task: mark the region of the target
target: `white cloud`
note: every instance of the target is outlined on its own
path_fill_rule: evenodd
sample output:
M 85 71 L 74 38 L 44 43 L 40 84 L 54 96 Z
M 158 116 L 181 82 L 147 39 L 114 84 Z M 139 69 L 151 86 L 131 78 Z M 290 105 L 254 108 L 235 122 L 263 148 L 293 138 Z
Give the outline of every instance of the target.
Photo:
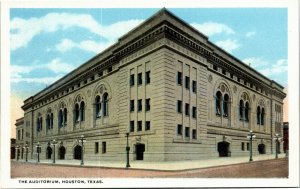
M 250 31 L 252 32 L 248 32 L 244 35 L 248 38 L 254 37 L 253 36 L 257 33 L 255 31 Z
M 211 36 L 222 33 L 229 35 L 229 34 L 233 34 L 236 32 L 233 29 L 226 25 L 221 23 L 211 22 L 206 22 L 201 24 L 195 23 L 191 23 L 192 26 L 198 30 L 206 35 Z
M 45 33 L 55 32 L 59 30 L 64 30 L 68 29 L 72 27 L 79 27 L 87 30 L 90 32 L 107 39 L 110 41 L 114 40 L 122 34 L 125 33 L 144 20 L 129 20 L 118 22 L 108 26 L 104 26 L 98 23 L 91 15 L 85 14 L 56 13 L 49 13 L 43 17 L 37 18 L 24 19 L 20 18 L 15 18 L 10 21 L 11 31 L 11 50 L 15 50 L 22 47 L 26 47 L 29 42 L 36 36 L 40 34 Z
M 248 65 L 250 64 L 251 67 L 256 68 L 260 68 L 265 66 L 269 64 L 266 60 L 263 60 L 263 59 L 259 57 L 260 58 L 254 57 L 248 57 L 250 58 L 246 58 L 242 60 L 242 61 Z
M 227 39 L 225 40 L 218 41 L 217 40 L 216 45 L 222 48 L 227 51 L 227 52 L 232 53 L 232 51 L 237 49 L 241 46 L 240 45 L 237 41 L 238 40 Z
M 49 69 L 55 73 L 67 73 L 73 70 L 74 68 L 74 66 L 70 64 L 62 62 L 61 61 L 60 59 L 55 59 L 53 60 L 49 63 L 44 66 Z
M 29 73 L 38 69 L 46 69 L 50 70 L 56 74 L 68 73 L 69 72 L 74 69 L 74 66 L 70 64 L 62 62 L 60 59 L 54 59 L 47 64 L 41 65 L 22 66 L 16 65 L 12 65 L 10 68 L 11 78 L 11 82 L 14 83 L 24 82 L 31 83 L 40 83 L 49 84 L 57 80 L 62 77 L 62 75 L 58 75 L 51 77 L 40 77 L 36 78 L 28 77 L 24 77 L 23 73 L 24 74 L 29 74 Z
M 279 59 L 281 60 L 277 60 L 276 64 L 275 64 L 270 67 L 263 69 L 259 70 L 260 72 L 266 76 L 277 75 L 288 71 L 288 67 L 287 60 L 285 59 Z
M 56 45 L 56 50 L 57 50 L 64 53 L 65 52 L 74 49 L 72 48 L 76 48 L 90 52 L 97 53 L 101 52 L 109 46 L 113 44 L 113 42 L 102 42 L 98 43 L 94 41 L 90 40 L 85 40 L 78 43 L 75 42 L 69 39 L 62 39 L 60 43 Z

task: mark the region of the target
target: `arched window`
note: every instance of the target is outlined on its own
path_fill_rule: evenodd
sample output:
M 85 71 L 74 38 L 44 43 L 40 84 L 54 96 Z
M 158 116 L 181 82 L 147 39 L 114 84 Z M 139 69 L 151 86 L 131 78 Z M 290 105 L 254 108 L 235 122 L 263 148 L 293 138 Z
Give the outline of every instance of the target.
M 221 115 L 221 101 L 222 95 L 220 91 L 219 90 L 216 94 L 216 113 L 217 115 Z
M 100 96 L 98 95 L 95 99 L 95 108 L 96 118 L 100 118 L 101 116 L 101 107 Z
M 103 116 L 108 116 L 108 93 L 104 93 L 103 96 Z
M 261 115 L 260 106 L 258 106 L 257 109 L 257 124 L 260 124 L 261 122 Z
M 228 110 L 229 96 L 230 95 L 226 94 L 224 95 L 223 104 L 223 115 L 226 117 L 228 117 Z
M 247 101 L 245 104 L 245 121 L 249 121 L 249 104 Z
M 50 120 L 51 122 L 50 118 L 51 120 L 50 115 L 49 113 L 46 118 L 46 126 L 47 130 L 51 129 Z
M 63 113 L 61 108 L 59 111 L 58 122 L 58 124 L 59 128 L 63 127 Z
M 53 113 L 51 113 L 50 120 L 50 124 L 52 130 L 53 128 Z
M 261 115 L 261 125 L 264 125 L 264 117 L 265 113 L 264 108 L 262 108 Z
M 80 121 L 80 115 L 79 106 L 76 102 L 75 107 L 75 111 L 74 109 L 75 117 L 75 121 L 78 122 Z
M 242 120 L 244 119 L 244 104 L 243 100 L 240 100 L 239 109 L 239 113 L 241 121 Z
M 64 108 L 64 117 L 63 115 L 64 121 L 64 125 L 68 124 L 67 123 L 67 108 Z
M 42 131 L 42 130 L 43 126 L 42 128 L 43 124 L 43 120 L 41 116 L 40 119 L 40 131 Z
M 80 107 L 80 121 L 84 121 L 85 115 L 85 103 L 82 101 L 81 100 Z
M 40 118 L 37 118 L 36 129 L 37 132 L 40 132 Z

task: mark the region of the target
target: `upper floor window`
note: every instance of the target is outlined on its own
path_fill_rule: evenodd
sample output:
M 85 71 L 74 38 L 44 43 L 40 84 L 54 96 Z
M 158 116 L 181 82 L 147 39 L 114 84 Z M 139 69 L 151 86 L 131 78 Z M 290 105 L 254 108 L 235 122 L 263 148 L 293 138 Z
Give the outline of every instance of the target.
M 257 124 L 260 125 L 264 125 L 264 117 L 265 111 L 263 107 L 262 109 L 259 105 L 257 108 Z
M 98 94 L 95 99 L 95 110 L 96 118 L 100 118 L 101 116 L 101 102 L 100 97 Z
M 134 132 L 134 121 L 130 121 L 130 132 Z
M 148 98 L 147 100 L 146 98 L 145 105 L 145 109 L 146 111 L 150 111 L 150 98 Z
M 190 79 L 187 75 L 185 78 L 185 88 L 188 89 L 190 88 Z
M 179 124 L 177 126 L 177 135 L 182 135 L 182 126 L 183 125 Z
M 130 100 L 130 111 L 133 112 L 134 110 L 134 100 Z
M 138 111 L 142 111 L 142 99 L 140 99 L 138 100 L 138 104 L 137 107 L 138 105 L 137 109 Z
M 142 83 L 142 73 L 138 73 L 138 85 L 141 85 Z
M 137 130 L 138 131 L 142 131 L 142 121 L 138 121 Z
M 112 71 L 112 70 L 113 69 L 111 65 L 109 68 L 108 66 L 108 73 Z
M 42 117 L 40 114 L 37 119 L 36 131 L 38 132 L 42 131 L 43 121 Z
M 150 71 L 148 71 L 146 72 L 145 83 L 148 84 L 151 82 L 150 74 Z
M 80 104 L 80 121 L 84 121 L 85 119 L 85 104 L 83 100 Z
M 196 129 L 193 129 L 192 132 L 192 139 L 196 139 L 197 137 Z
M 182 72 L 178 72 L 177 75 L 177 84 L 182 85 Z
M 227 87 L 224 85 L 219 85 L 222 86 L 218 88 L 221 90 L 218 90 L 215 97 L 215 101 L 216 113 L 217 115 L 221 115 L 225 117 L 228 117 L 229 115 L 229 110 L 228 112 L 229 106 L 229 95 L 227 93 Z
M 150 130 L 151 124 L 150 126 L 150 121 L 146 121 L 145 124 L 145 128 L 146 132 L 148 130 Z
M 103 96 L 103 116 L 108 116 L 108 93 L 104 93 Z
M 197 112 L 196 106 L 195 108 L 193 105 L 192 110 L 192 117 L 195 118 L 196 118 Z
M 182 113 L 182 101 L 178 100 L 177 103 L 177 111 L 178 113 Z
M 52 114 L 51 110 L 48 110 L 47 116 L 46 119 L 46 129 L 48 130 L 53 129 L 53 112 Z
M 240 100 L 239 107 L 240 105 L 239 110 L 240 120 L 243 120 L 247 122 L 249 121 L 249 111 L 250 107 L 249 106 L 249 102 L 247 101 L 245 102 L 244 100 Z
M 196 93 L 197 86 L 196 81 L 193 80 L 192 83 L 192 92 Z
M 187 102 L 185 105 L 185 115 L 189 115 L 190 113 L 190 106 Z
M 74 121 L 77 122 L 84 121 L 85 117 L 85 105 L 84 101 L 80 101 L 75 104 L 74 113 Z M 81 97 L 77 98 L 80 99 L 80 98 Z
M 185 127 L 185 137 L 190 137 L 190 128 L 189 127 Z
M 131 74 L 130 77 L 130 86 L 134 86 L 135 81 L 134 80 L 134 74 Z

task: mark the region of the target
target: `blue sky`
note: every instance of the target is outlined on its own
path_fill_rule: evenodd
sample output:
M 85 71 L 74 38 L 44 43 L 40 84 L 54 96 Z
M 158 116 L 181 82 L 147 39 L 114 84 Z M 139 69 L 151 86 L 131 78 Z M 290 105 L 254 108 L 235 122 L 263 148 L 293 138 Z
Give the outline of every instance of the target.
M 153 9 L 11 9 L 10 15 L 11 89 L 12 96 L 17 96 L 23 100 L 36 93 L 82 64 L 115 42 L 121 36 L 158 11 L 160 9 Z M 204 8 L 202 9 L 168 9 L 173 13 L 209 37 L 211 41 L 246 63 L 251 63 L 251 67 L 273 80 L 286 87 L 287 83 L 287 9 L 281 8 L 264 8 L 234 9 L 216 8 L 212 9 Z

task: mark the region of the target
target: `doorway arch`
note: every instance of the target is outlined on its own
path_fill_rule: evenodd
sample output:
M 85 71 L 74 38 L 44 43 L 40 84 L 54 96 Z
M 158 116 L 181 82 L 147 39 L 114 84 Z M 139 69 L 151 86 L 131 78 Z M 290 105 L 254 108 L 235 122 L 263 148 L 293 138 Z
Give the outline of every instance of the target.
M 63 146 L 62 145 L 59 149 L 59 159 L 65 159 L 65 147 Z
M 74 159 L 82 160 L 81 159 L 81 153 L 82 147 L 80 145 L 76 145 L 78 146 L 75 146 L 74 151 Z
M 46 150 L 46 157 L 47 159 L 51 159 L 52 153 L 52 149 L 49 145 Z
M 229 149 L 230 145 L 231 144 L 225 141 L 220 142 L 218 143 L 218 147 L 219 157 L 230 157 L 231 153 Z
M 258 150 L 259 154 L 265 154 L 266 153 L 265 146 L 264 144 L 259 144 L 258 146 Z
M 145 144 L 140 143 L 135 145 L 136 151 L 136 160 L 143 160 L 144 158 Z

